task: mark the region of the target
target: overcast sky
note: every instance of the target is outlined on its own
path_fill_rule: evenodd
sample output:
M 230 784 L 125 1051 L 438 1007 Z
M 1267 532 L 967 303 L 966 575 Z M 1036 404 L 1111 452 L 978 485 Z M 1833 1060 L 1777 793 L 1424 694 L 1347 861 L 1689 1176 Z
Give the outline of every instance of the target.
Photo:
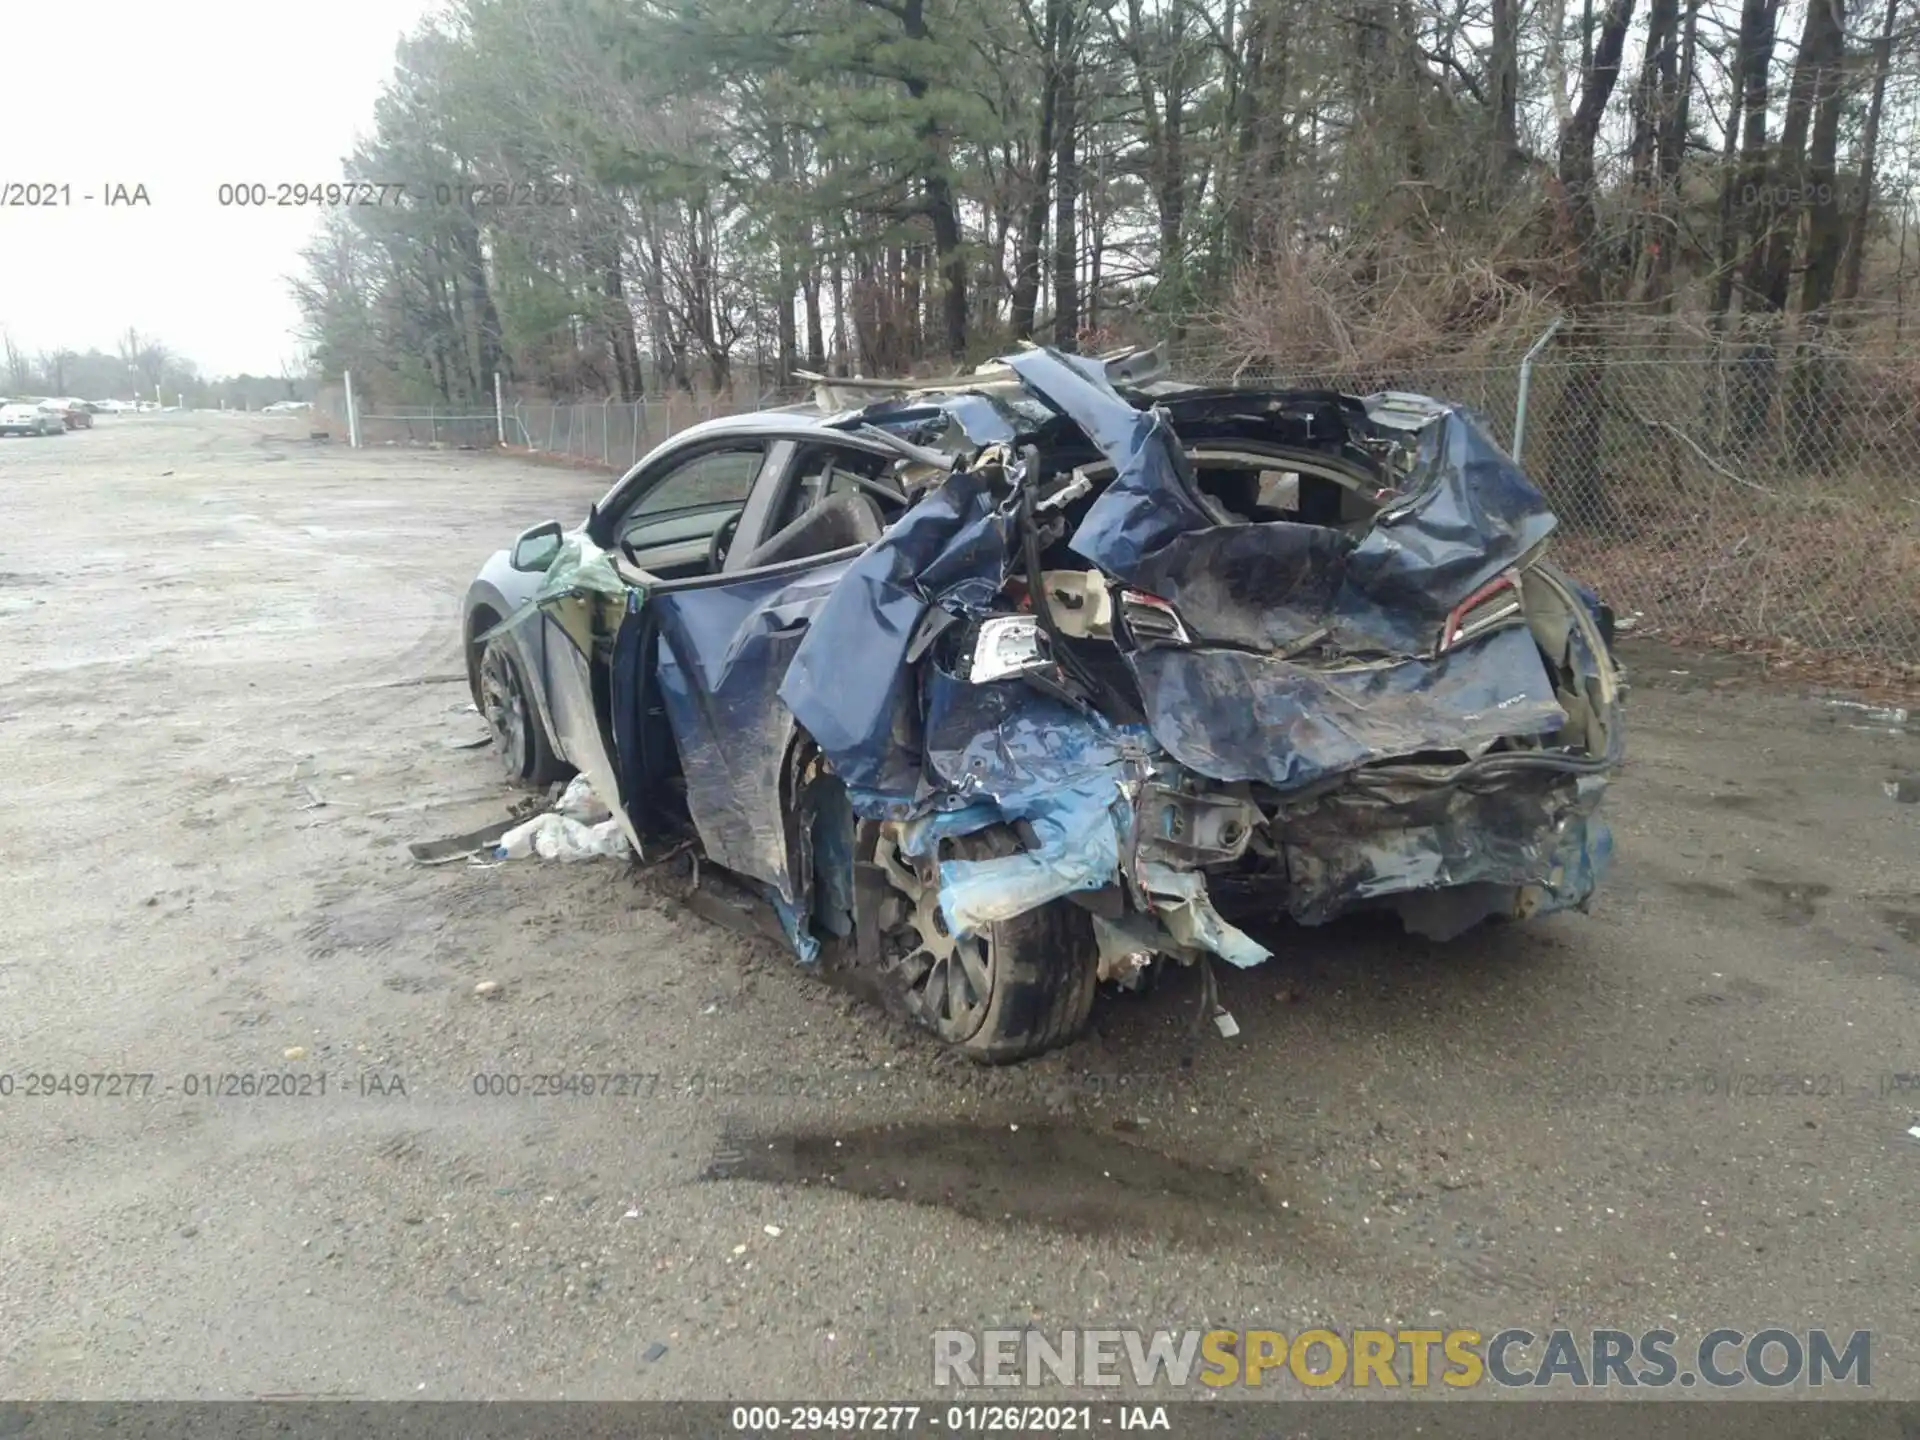
M 402 34 L 442 7 L 438 0 L 333 0 L 319 7 L 252 0 L 98 0 L 68 12 L 39 11 L 31 24 L 8 27 L 0 92 L 0 184 L 49 181 L 71 185 L 72 204 L 64 208 L 0 208 L 0 325 L 29 353 L 61 347 L 110 351 L 130 324 L 198 364 L 203 374 L 275 374 L 296 351 L 297 314 L 286 285 L 319 212 L 223 208 L 216 202 L 222 182 L 336 181 L 356 137 L 370 129 L 373 107 Z M 111 184 L 145 185 L 150 206 L 109 209 L 102 198 Z

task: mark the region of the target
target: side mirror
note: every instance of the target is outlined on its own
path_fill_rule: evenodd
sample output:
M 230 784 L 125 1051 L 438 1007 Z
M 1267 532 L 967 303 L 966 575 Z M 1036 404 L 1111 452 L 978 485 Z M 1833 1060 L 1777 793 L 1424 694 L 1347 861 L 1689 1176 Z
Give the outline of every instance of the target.
M 514 570 L 544 573 L 552 564 L 563 544 L 563 531 L 558 521 L 549 521 L 523 531 L 513 544 L 509 562 Z

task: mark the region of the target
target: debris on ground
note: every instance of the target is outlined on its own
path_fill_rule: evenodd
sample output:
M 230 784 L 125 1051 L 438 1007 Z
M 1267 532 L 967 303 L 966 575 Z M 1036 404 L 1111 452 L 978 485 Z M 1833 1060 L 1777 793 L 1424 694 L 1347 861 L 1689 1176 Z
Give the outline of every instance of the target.
M 537 855 L 541 859 L 572 861 L 604 856 L 622 858 L 630 853 L 629 844 L 617 821 L 610 818 L 592 826 L 556 812 L 546 812 L 506 832 L 494 849 L 494 858 L 498 860 L 519 859 Z
M 588 777 L 578 774 L 566 786 L 554 808 L 555 813 L 588 826 L 597 825 L 611 818 L 612 812 L 594 791 Z
M 491 999 L 500 998 L 504 992 L 500 982 L 492 980 L 479 981 L 475 986 L 474 992 L 477 997 Z
M 1904 729 L 1909 717 L 1909 710 L 1899 706 L 1870 704 L 1850 699 L 1830 698 L 1825 702 L 1828 706 L 1850 712 L 1852 717 L 1851 729 L 1883 729 L 1896 732 Z
M 437 865 L 471 857 L 499 861 L 530 857 L 570 860 L 607 856 L 622 858 L 630 853 L 629 843 L 605 803 L 598 798 L 585 776 L 578 776 L 558 793 L 548 809 L 537 809 L 544 802 L 536 795 L 516 804 L 510 817 L 459 835 L 409 845 L 413 860 L 424 865 Z
M 522 823 L 522 817 L 517 815 L 495 822 L 466 833 L 437 840 L 410 844 L 409 851 L 416 862 L 427 865 L 443 864 L 484 852 L 489 853 L 507 833 Z

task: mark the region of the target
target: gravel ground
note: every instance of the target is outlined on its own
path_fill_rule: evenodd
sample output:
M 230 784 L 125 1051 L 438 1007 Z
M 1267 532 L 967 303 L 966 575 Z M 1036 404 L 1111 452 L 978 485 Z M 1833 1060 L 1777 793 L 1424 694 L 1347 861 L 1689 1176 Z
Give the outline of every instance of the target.
M 0 441 L 0 645 L 0 1074 L 11 1075 L 0 1158 L 0 1393 L 17 1397 L 896 1397 L 930 1392 L 931 1330 L 944 1326 L 1604 1326 L 1873 1328 L 1878 1392 L 1916 1395 L 1915 1102 L 1885 1077 L 1920 1070 L 1920 811 L 1884 788 L 1920 771 L 1916 736 L 1810 696 L 1766 690 L 1715 661 L 1634 646 L 1630 764 L 1609 801 L 1619 860 L 1596 909 L 1435 947 L 1368 923 L 1282 934 L 1274 963 L 1221 980 L 1242 1035 L 1189 1047 L 1197 988 L 1182 976 L 1150 998 L 1103 1002 L 1090 1039 L 1022 1068 L 984 1073 L 680 908 L 673 881 L 613 863 L 416 866 L 405 846 L 501 818 L 506 806 L 459 673 L 458 601 L 483 556 L 531 521 L 580 516 L 600 477 L 475 454 L 309 446 L 301 423 L 209 415 L 111 419 L 61 439 Z M 474 1078 L 559 1072 L 637 1075 L 631 1095 L 482 1096 Z M 326 1094 L 208 1099 L 201 1077 L 264 1071 L 326 1077 Z M 131 1095 L 27 1094 L 30 1074 L 150 1075 Z

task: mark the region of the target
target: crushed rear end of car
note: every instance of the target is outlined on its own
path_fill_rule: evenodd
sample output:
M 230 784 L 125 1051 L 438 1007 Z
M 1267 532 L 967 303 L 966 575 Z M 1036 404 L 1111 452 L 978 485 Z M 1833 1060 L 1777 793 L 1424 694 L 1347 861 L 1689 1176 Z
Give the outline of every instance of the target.
M 847 570 L 813 616 L 778 693 L 843 790 L 853 837 L 836 822 L 809 852 L 819 891 L 798 913 L 846 912 L 874 964 L 902 928 L 965 935 L 1063 900 L 1090 913 L 1100 979 L 1138 984 L 1154 959 L 1265 961 L 1278 916 L 1312 926 L 1357 909 L 1389 908 L 1416 933 L 1445 940 L 1490 917 L 1521 918 L 1588 905 L 1612 849 L 1598 806 L 1624 741 L 1608 611 L 1543 557 L 1556 522 L 1544 498 L 1468 412 L 1421 396 L 1181 387 L 1089 359 L 1033 349 L 968 383 L 891 396 L 835 420 L 899 448 L 901 480 L 921 493 L 909 512 Z

